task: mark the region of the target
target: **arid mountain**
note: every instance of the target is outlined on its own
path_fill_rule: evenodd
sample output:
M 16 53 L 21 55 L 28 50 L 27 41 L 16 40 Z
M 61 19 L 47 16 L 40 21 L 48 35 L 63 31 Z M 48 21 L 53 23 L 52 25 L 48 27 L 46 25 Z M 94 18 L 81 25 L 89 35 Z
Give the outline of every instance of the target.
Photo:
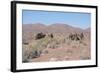
M 67 33 L 65 34 L 69 33 L 78 32 L 82 32 L 83 30 L 79 28 L 73 27 L 67 24 L 55 23 L 57 24 L 53 24 L 49 26 L 49 31 L 55 32 L 58 33 Z
M 43 24 L 37 23 L 35 24 L 25 24 L 22 26 L 23 32 L 32 32 L 36 33 L 44 31 L 46 26 Z
M 41 32 L 48 33 L 65 33 L 78 32 L 82 32 L 83 30 L 79 28 L 73 27 L 67 24 L 56 23 L 56 24 L 49 25 L 45 25 L 40 23 L 35 23 L 37 24 L 24 24 L 23 27 L 23 32 L 32 32 L 37 33 Z
M 22 27 L 23 41 L 23 42 L 26 41 L 31 41 L 34 37 L 34 35 L 41 32 L 44 33 L 48 34 L 49 33 L 55 33 L 64 34 L 68 35 L 72 33 L 82 33 L 82 32 L 86 33 L 87 36 L 90 30 L 90 28 L 89 28 L 85 30 L 84 30 L 80 28 L 74 27 L 67 24 L 57 23 L 49 25 L 45 25 L 40 23 L 36 23 L 34 24 L 23 24 Z
M 89 28 L 87 28 L 86 27 L 85 32 L 90 32 L 91 30 L 90 26 Z

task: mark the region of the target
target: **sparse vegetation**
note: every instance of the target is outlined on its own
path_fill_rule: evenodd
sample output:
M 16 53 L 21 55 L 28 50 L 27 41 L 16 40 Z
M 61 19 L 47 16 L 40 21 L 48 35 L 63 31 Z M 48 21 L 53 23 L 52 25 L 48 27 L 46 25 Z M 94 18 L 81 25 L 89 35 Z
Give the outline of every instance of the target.
M 84 39 L 84 37 L 83 33 L 78 34 L 76 33 L 73 34 L 71 33 L 68 38 L 71 40 L 75 40 L 78 41 Z
M 57 30 L 55 34 L 55 32 L 51 32 L 45 33 L 41 31 L 42 32 L 35 32 L 37 33 L 31 32 L 33 34 L 30 36 L 33 36 L 29 39 L 31 39 L 30 41 L 25 39 L 26 38 L 22 38 L 24 39 L 23 43 L 23 47 L 22 51 L 23 53 L 22 57 L 23 63 L 31 62 L 30 61 L 30 60 L 34 62 L 35 60 L 35 62 L 46 61 L 52 61 L 50 60 L 55 61 L 70 60 L 81 60 L 81 59 L 83 60 L 90 59 L 90 55 L 86 55 L 87 53 L 90 54 L 90 49 L 87 49 L 91 47 L 90 46 L 88 43 L 90 43 L 90 39 L 89 38 L 91 37 L 86 37 L 88 36 L 84 34 L 86 33 L 80 32 L 74 32 L 76 33 L 72 32 L 74 33 L 69 32 L 68 35 L 65 31 L 61 32 L 57 32 Z M 86 50 L 88 51 L 84 53 L 84 50 Z M 80 49 L 81 48 L 83 49 Z
M 46 35 L 41 32 L 42 33 L 38 33 L 35 38 L 38 39 L 44 38 Z

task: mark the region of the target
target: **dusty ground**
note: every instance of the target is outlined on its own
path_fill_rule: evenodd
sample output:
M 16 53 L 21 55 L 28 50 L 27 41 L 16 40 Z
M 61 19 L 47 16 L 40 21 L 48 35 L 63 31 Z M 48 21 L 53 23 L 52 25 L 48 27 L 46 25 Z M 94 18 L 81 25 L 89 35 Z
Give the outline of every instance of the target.
M 84 60 L 91 59 L 91 55 L 89 54 L 91 54 L 90 50 L 91 52 L 90 41 L 90 37 L 89 37 L 85 35 L 84 39 L 82 40 L 77 41 L 68 39 L 67 37 L 69 36 L 64 34 L 57 35 L 59 34 L 55 34 L 54 37 L 55 38 L 49 38 L 48 36 L 44 38 L 37 40 L 36 40 L 33 38 L 30 43 L 26 45 L 27 44 L 23 44 L 23 62 L 39 62 L 54 61 L 62 61 L 66 60 L 64 61 L 71 60 Z M 32 57 L 31 56 L 35 55 L 35 54 L 31 52 L 35 52 L 33 51 L 38 51 L 42 53 L 39 53 L 39 56 L 33 57 Z M 31 53 L 33 54 L 31 55 L 29 54 Z M 31 57 L 30 59 L 29 57 Z

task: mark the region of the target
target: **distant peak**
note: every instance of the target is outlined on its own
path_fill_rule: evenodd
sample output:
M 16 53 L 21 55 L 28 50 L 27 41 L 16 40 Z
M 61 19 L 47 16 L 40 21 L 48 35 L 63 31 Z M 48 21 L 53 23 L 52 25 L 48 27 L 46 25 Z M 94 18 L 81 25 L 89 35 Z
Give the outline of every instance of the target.
M 55 24 L 51 24 L 54 25 L 68 25 L 64 23 L 53 23 Z
M 39 23 L 34 23 L 33 24 L 39 25 L 43 25 L 45 24 Z

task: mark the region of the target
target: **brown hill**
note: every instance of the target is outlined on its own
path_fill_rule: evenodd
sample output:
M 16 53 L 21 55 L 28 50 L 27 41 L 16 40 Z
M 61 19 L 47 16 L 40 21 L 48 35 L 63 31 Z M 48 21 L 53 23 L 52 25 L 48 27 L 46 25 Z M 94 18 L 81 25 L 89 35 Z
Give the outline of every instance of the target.
M 30 41 L 34 38 L 34 35 L 41 32 L 44 33 L 59 33 L 69 35 L 67 34 L 74 33 L 79 33 L 83 32 L 89 34 L 87 32 L 91 30 L 89 29 L 83 30 L 83 29 L 71 26 L 67 24 L 57 23 L 49 25 L 45 25 L 40 23 L 37 23 L 33 24 L 23 24 L 22 27 L 23 37 L 23 41 L 27 41 L 25 40 Z
M 79 28 L 73 27 L 67 24 L 55 23 L 57 24 L 54 24 L 50 25 L 48 31 L 50 31 L 58 33 L 64 33 L 68 34 L 69 33 L 82 32 L 83 30 Z
M 87 28 L 86 27 L 85 32 L 89 32 L 89 34 L 91 30 L 90 26 L 89 28 Z
M 40 23 L 35 23 L 37 24 L 24 24 L 22 27 L 23 32 L 35 32 L 33 33 L 43 32 L 44 31 L 46 26 L 45 25 Z
M 30 32 L 37 33 L 41 32 L 48 33 L 69 33 L 73 32 L 71 33 L 76 32 L 82 32 L 83 30 L 79 28 L 73 27 L 67 24 L 55 23 L 57 24 L 47 25 L 47 26 L 43 24 L 39 23 L 34 23 L 36 24 L 24 24 L 23 27 L 23 32 Z

